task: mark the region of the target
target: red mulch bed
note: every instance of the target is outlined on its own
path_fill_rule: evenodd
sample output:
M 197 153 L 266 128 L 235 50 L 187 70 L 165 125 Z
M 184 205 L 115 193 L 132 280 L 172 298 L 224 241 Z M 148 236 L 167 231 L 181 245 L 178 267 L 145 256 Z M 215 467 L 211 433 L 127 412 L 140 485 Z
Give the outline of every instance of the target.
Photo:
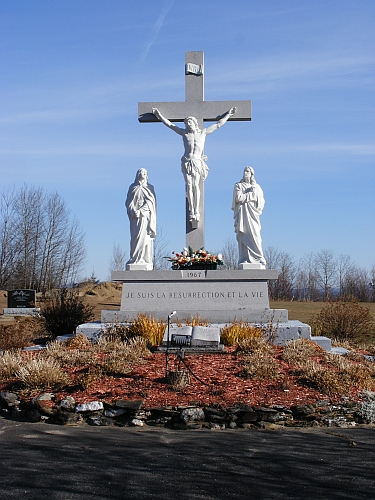
M 155 353 L 142 364 L 134 367 L 132 373 L 125 377 L 108 377 L 95 382 L 86 391 L 60 391 L 55 393 L 58 400 L 69 394 L 73 395 L 77 403 L 101 400 L 110 403 L 122 399 L 145 399 L 145 407 L 183 406 L 193 404 L 205 406 L 212 405 L 227 407 L 237 404 L 247 404 L 253 406 L 261 406 L 280 405 L 288 407 L 292 405 L 304 403 L 313 403 L 320 400 L 329 400 L 333 401 L 340 399 L 330 397 L 313 389 L 296 384 L 295 377 L 291 374 L 289 366 L 279 359 L 281 370 L 283 377 L 278 381 L 273 380 L 265 381 L 255 381 L 238 376 L 239 369 L 238 358 L 234 353 L 235 348 L 227 348 L 225 353 L 221 354 L 185 355 L 185 360 L 191 370 L 205 385 L 191 375 L 189 384 L 184 390 L 176 391 L 165 381 L 165 374 L 166 356 L 162 353 Z M 176 370 L 178 363 L 176 355 L 169 354 L 169 370 Z M 182 362 L 181 369 L 186 369 Z

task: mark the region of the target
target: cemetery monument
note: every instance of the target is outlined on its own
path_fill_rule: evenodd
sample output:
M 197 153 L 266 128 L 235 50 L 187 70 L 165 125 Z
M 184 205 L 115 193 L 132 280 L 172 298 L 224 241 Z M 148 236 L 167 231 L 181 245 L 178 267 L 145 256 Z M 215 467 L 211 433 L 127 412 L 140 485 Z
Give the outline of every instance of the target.
M 235 226 L 240 253 L 240 270 L 196 270 L 182 269 L 166 271 L 154 271 L 150 265 L 149 253 L 155 233 L 154 212 L 156 205 L 154 193 L 147 181 L 147 171 L 143 172 L 130 189 L 128 199 L 138 195 L 140 202 L 133 211 L 132 201 L 126 203 L 131 224 L 132 247 L 131 258 L 125 271 L 112 271 L 112 280 L 123 283 L 120 311 L 102 311 L 102 323 L 129 322 L 142 312 L 165 321 L 172 310 L 176 321 L 183 323 L 198 315 L 210 321 L 211 327 L 204 333 L 204 326 L 190 334 L 193 344 L 219 347 L 220 325 L 238 321 L 260 324 L 273 325 L 277 335 L 276 342 L 281 344 L 291 339 L 311 338 L 311 327 L 298 321 L 288 321 L 288 311 L 284 309 L 270 309 L 268 294 L 268 280 L 278 279 L 278 270 L 267 270 L 262 250 L 259 218 L 264 206 L 263 191 L 255 181 L 253 168 L 246 166 L 242 181 L 235 183 L 233 201 Z M 183 137 L 185 149 L 182 164 L 186 185 L 186 245 L 196 250 L 204 247 L 204 180 L 208 172 L 203 149 L 206 135 L 229 121 L 251 121 L 251 101 L 204 101 L 204 90 L 203 79 L 205 70 L 202 52 L 186 52 L 185 85 L 186 100 L 182 102 L 140 102 L 138 108 L 140 122 L 163 123 Z M 138 205 L 144 207 L 144 221 L 131 221 L 133 216 L 137 217 Z M 81 324 L 77 330 L 89 334 L 90 329 Z M 178 127 L 172 122 L 185 122 L 186 129 Z M 217 123 L 205 129 L 203 123 L 208 121 Z M 186 332 L 179 337 L 189 337 Z

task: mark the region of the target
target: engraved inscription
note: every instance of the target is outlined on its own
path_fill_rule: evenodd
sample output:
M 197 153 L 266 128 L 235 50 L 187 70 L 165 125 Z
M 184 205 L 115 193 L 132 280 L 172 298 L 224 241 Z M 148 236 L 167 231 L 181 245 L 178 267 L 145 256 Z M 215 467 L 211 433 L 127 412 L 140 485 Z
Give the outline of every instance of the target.
M 206 274 L 205 271 L 182 271 L 183 278 L 186 279 L 186 278 L 191 279 L 204 279 L 206 278 Z
M 186 63 L 185 69 L 185 73 L 188 74 L 202 75 L 203 73 L 203 65 L 198 65 L 191 63 Z

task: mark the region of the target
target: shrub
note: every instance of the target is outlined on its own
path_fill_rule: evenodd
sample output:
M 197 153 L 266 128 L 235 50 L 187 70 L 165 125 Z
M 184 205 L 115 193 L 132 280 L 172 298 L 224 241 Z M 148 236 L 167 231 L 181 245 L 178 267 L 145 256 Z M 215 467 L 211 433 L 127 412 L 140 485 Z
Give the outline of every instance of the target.
M 27 389 L 37 389 L 41 390 L 56 389 L 63 387 L 69 384 L 70 380 L 67 374 L 62 369 L 60 365 L 54 359 L 33 358 L 22 365 L 16 373 L 16 377 L 22 382 Z
M 315 356 L 322 355 L 323 349 L 315 343 L 310 340 L 306 339 L 298 339 L 300 340 L 290 341 L 284 348 L 281 356 L 283 360 L 292 365 L 298 365 Z
M 13 352 L 5 351 L 3 355 L 0 358 L 0 380 L 5 381 L 11 380 L 11 379 L 15 378 L 15 375 L 22 365 L 22 355 L 18 352 Z
M 258 338 L 263 337 L 263 331 L 261 327 L 256 327 L 246 322 L 238 322 L 236 321 L 231 324 L 226 325 L 220 330 L 221 340 L 224 344 L 229 346 L 238 345 L 239 342 L 245 339 L 252 338 Z
M 250 378 L 254 380 L 276 379 L 280 377 L 280 373 L 279 366 L 276 360 L 269 356 L 261 356 L 257 354 L 251 354 L 245 356 L 241 361 L 242 369 L 239 374 L 241 376 L 246 378 Z
M 22 320 L 16 320 L 15 324 L 5 325 L 0 325 L 0 349 L 4 350 L 19 349 L 30 345 L 34 339 L 39 337 L 43 332 L 43 325 L 35 318 L 29 318 Z
M 83 303 L 83 298 L 79 296 L 78 290 L 75 288 L 70 289 L 66 288 L 62 288 L 57 291 L 54 296 L 45 303 L 42 307 L 41 314 L 44 319 L 46 328 L 54 339 L 60 335 L 74 333 L 78 325 L 89 321 L 94 318 L 93 311 L 94 307 Z
M 335 302 L 330 302 L 317 314 L 311 317 L 311 323 L 314 335 L 324 335 L 339 341 L 350 341 L 358 344 L 371 334 L 374 327 L 374 322 L 370 313 L 370 309 L 361 305 L 357 300 L 346 301 L 341 299 Z

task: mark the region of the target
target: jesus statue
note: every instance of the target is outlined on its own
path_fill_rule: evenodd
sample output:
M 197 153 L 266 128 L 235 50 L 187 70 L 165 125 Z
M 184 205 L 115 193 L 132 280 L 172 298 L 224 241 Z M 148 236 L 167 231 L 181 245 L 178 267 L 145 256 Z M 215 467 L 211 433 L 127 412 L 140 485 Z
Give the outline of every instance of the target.
M 163 116 L 157 108 L 152 109 L 153 114 L 163 122 L 168 127 L 178 134 L 182 136 L 185 150 L 184 155 L 181 159 L 181 167 L 184 177 L 186 185 L 186 195 L 188 203 L 189 213 L 189 220 L 198 222 L 200 219 L 199 207 L 200 199 L 200 190 L 199 185 L 201 178 L 204 182 L 208 174 L 208 167 L 205 161 L 207 158 L 204 154 L 204 147 L 206 136 L 210 134 L 225 124 L 230 117 L 234 115 L 237 107 L 233 107 L 216 123 L 202 130 L 199 127 L 197 119 L 191 116 L 185 118 L 184 123 L 186 128 L 180 128 Z

